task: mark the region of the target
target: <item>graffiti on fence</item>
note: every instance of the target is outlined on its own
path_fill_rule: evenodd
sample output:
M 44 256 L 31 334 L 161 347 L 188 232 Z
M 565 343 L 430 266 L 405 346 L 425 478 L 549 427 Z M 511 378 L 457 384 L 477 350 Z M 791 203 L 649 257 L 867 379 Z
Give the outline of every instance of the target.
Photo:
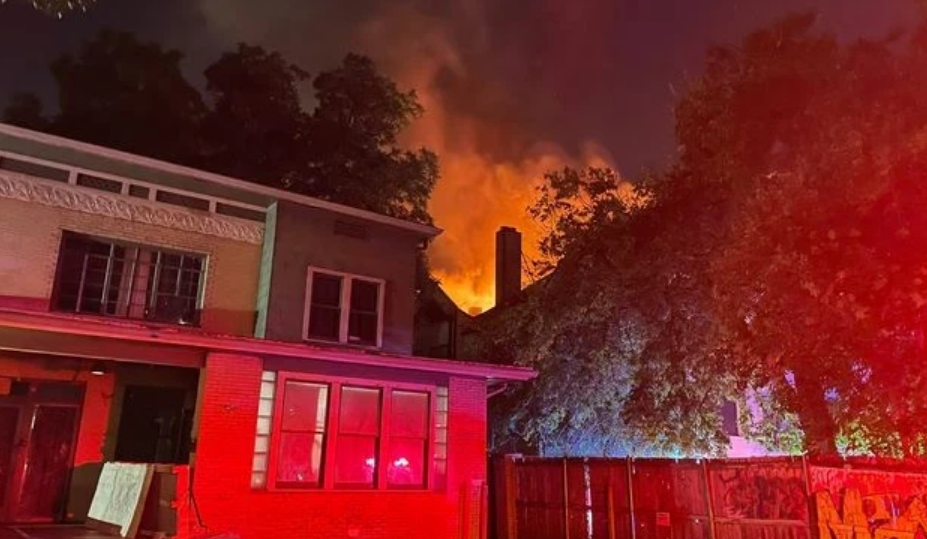
M 711 470 L 711 479 L 713 503 L 716 516 L 724 518 L 741 519 L 808 521 L 808 502 L 801 468 L 785 464 L 771 463 L 762 465 L 744 465 L 716 467 Z
M 826 491 L 831 493 L 838 501 L 843 492 L 849 489 L 856 489 L 864 496 L 897 496 L 904 500 L 914 496 L 920 496 L 927 495 L 927 474 L 908 473 L 879 470 L 865 470 L 850 468 L 834 468 L 818 466 L 809 466 L 809 479 L 812 492 Z
M 818 517 L 819 539 L 909 539 L 924 538 L 927 525 L 927 474 L 811 466 L 809 472 L 810 487 L 814 491 Z
M 817 508 L 819 539 L 913 539 L 924 536 L 924 530 L 927 530 L 927 505 L 921 496 L 914 497 L 900 506 L 896 505 L 896 498 L 883 495 L 862 496 L 857 488 L 846 489 L 843 495 L 842 512 L 838 512 L 830 492 L 820 491 L 815 494 Z

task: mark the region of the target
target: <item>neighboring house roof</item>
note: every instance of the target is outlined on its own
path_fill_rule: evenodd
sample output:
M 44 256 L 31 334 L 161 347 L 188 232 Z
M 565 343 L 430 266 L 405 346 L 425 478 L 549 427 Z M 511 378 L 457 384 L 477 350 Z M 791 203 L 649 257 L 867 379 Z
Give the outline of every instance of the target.
M 323 345 L 290 343 L 238 336 L 207 333 L 193 328 L 153 326 L 126 321 L 84 316 L 8 309 L 0 309 L 0 327 L 51 332 L 102 338 L 113 338 L 136 342 L 193 347 L 212 351 L 311 359 L 376 367 L 388 367 L 403 370 L 440 373 L 484 379 L 492 383 L 530 380 L 536 376 L 536 372 L 530 368 L 418 357 Z
M 167 187 L 192 189 L 204 195 L 220 197 L 244 203 L 267 207 L 279 199 L 351 217 L 404 229 L 428 238 L 441 234 L 441 229 L 433 226 L 392 217 L 271 187 L 142 156 L 0 123 L 0 149 L 87 170 L 88 173 L 103 172 L 163 185 Z

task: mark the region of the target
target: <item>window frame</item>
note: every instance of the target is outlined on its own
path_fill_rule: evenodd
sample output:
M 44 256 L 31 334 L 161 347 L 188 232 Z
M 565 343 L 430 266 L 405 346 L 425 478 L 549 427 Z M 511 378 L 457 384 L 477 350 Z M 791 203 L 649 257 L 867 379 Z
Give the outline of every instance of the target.
M 437 387 L 423 384 L 378 381 L 366 379 L 329 376 L 278 370 L 277 375 L 265 485 L 267 491 L 302 492 L 401 492 L 405 491 L 424 492 L 435 490 L 435 443 L 436 431 L 435 420 Z M 321 469 L 322 479 L 320 486 L 307 488 L 295 488 L 277 485 L 277 464 L 280 444 L 285 386 L 288 381 L 307 383 L 326 384 L 329 389 L 328 412 L 325 422 L 325 438 Z M 370 489 L 351 486 L 339 487 L 335 481 L 335 467 L 339 434 L 339 423 L 341 411 L 341 391 L 343 386 L 374 389 L 380 391 L 380 429 L 377 445 L 377 465 L 374 484 Z M 386 470 L 381 467 L 383 461 L 382 456 L 388 449 L 387 443 L 390 438 L 390 419 L 392 394 L 394 390 L 424 393 L 428 395 L 428 438 L 426 446 L 426 460 L 423 469 L 425 484 L 405 487 L 389 486 Z
M 385 296 L 386 283 L 385 279 L 350 273 L 331 270 L 310 266 L 307 270 L 302 336 L 305 341 L 316 343 L 333 343 L 363 348 L 380 349 L 383 345 L 383 340 Z M 312 306 L 313 277 L 318 274 L 341 278 L 339 327 L 337 340 L 330 340 L 318 337 L 314 337 L 309 334 L 309 328 Z M 354 280 L 358 280 L 376 284 L 378 288 L 377 307 L 377 328 L 376 340 L 375 344 L 361 343 L 352 343 L 349 339 L 349 328 L 350 322 L 352 285 Z
M 209 275 L 210 254 L 205 252 L 188 251 L 165 246 L 112 237 L 101 236 L 97 234 L 81 232 L 71 229 L 62 229 L 59 236 L 52 288 L 49 300 L 49 311 L 84 316 L 143 322 L 154 325 L 160 325 L 172 327 L 201 327 L 202 321 L 186 324 L 161 320 L 154 318 L 123 316 L 78 309 L 73 310 L 60 308 L 62 282 L 63 274 L 62 260 L 66 250 L 65 244 L 68 236 L 109 245 L 111 254 L 107 256 L 107 273 L 109 273 L 113 258 L 112 254 L 114 246 L 128 249 L 147 250 L 154 254 L 186 257 L 199 259 L 201 265 L 194 304 L 199 317 L 205 306 L 207 283 Z M 146 310 L 152 303 L 152 297 L 157 298 L 157 287 L 154 292 L 145 292 Z M 184 270 L 178 267 L 177 272 L 181 275 Z M 156 271 L 150 278 L 158 279 Z

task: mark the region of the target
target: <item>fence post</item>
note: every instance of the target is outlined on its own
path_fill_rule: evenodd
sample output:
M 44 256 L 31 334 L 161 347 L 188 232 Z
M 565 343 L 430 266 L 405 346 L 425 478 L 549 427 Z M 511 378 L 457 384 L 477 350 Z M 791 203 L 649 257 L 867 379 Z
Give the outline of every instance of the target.
M 820 533 L 818 524 L 817 505 L 812 489 L 811 484 L 810 468 L 807 457 L 804 453 L 801 457 L 802 461 L 802 470 L 804 478 L 805 487 L 806 501 L 808 508 L 808 537 L 811 538 L 821 534 Z
M 569 499 L 568 462 L 565 456 L 562 463 L 563 465 L 563 505 L 564 527 L 564 535 L 565 539 L 570 539 Z
M 614 513 L 615 509 L 614 502 L 614 487 L 612 479 L 613 474 L 613 470 L 611 466 L 609 466 L 609 479 L 607 493 L 608 536 L 608 539 L 616 539 L 615 518 Z
M 636 518 L 634 508 L 633 470 L 633 464 L 632 457 L 626 457 L 627 476 L 628 498 L 630 533 L 630 539 L 636 539 Z
M 707 460 L 702 459 L 702 471 L 705 483 L 705 494 L 707 498 L 707 502 L 706 505 L 708 514 L 709 534 L 710 539 L 716 539 L 715 519 L 713 507 L 713 494 Z
M 515 472 L 515 460 L 518 455 L 509 454 L 496 457 L 494 464 L 495 514 L 495 527 L 498 539 L 518 539 L 518 517 L 517 508 L 518 484 Z

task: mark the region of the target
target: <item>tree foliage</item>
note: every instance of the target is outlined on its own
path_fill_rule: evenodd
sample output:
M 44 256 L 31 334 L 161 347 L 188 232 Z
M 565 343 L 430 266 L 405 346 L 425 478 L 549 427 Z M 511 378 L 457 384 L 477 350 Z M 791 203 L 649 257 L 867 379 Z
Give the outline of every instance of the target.
M 69 14 L 78 11 L 85 12 L 95 4 L 97 0 L 28 0 L 34 8 L 48 15 L 56 17 L 60 19 Z M 9 0 L 2 0 L 1 5 Z
M 51 65 L 59 91 L 59 112 L 52 118 L 43 117 L 41 103 L 34 95 L 18 94 L 5 110 L 4 118 L 14 124 L 205 169 L 405 219 L 431 222 L 426 205 L 438 177 L 437 156 L 424 148 L 412 150 L 400 146 L 399 134 L 423 112 L 414 92 L 400 90 L 393 81 L 380 74 L 371 59 L 349 53 L 337 68 L 319 73 L 314 78 L 278 53 L 242 43 L 205 69 L 205 96 L 185 80 L 180 67 L 182 53 L 151 43 L 141 43 L 131 34 L 107 30 L 84 44 L 76 56 L 64 55 Z M 306 106 L 312 95 L 316 104 L 310 111 Z
M 199 93 L 184 79 L 180 66 L 183 55 L 177 50 L 165 50 L 159 44 L 139 42 L 132 34 L 104 29 L 96 38 L 84 43 L 76 56 L 64 55 L 52 62 L 51 71 L 58 85 L 59 111 L 52 123 L 52 130 L 60 135 L 180 163 L 194 163 L 200 152 L 199 126 L 207 111 Z
M 815 28 L 813 16 L 797 15 L 751 34 L 738 44 L 710 49 L 703 75 L 692 84 L 675 109 L 680 156 L 670 171 L 639 183 L 640 205 L 623 204 L 620 179 L 613 172 L 595 169 L 550 174 L 533 213 L 550 231 L 540 247 L 559 261 L 543 285 L 526 293 L 536 306 L 526 314 L 513 311 L 483 343 L 490 355 L 504 342 L 513 360 L 539 368 L 540 378 L 507 404 L 513 418 L 501 432 L 540 448 L 578 439 L 643 441 L 632 445 L 666 453 L 718 453 L 726 444 L 718 411 L 725 398 L 740 399 L 748 434 L 776 448 L 831 454 L 839 449 L 888 455 L 924 454 L 927 430 L 919 419 L 927 409 L 924 326 L 927 306 L 927 200 L 927 101 L 921 92 L 926 82 L 927 32 L 923 28 L 909 37 L 841 44 Z

